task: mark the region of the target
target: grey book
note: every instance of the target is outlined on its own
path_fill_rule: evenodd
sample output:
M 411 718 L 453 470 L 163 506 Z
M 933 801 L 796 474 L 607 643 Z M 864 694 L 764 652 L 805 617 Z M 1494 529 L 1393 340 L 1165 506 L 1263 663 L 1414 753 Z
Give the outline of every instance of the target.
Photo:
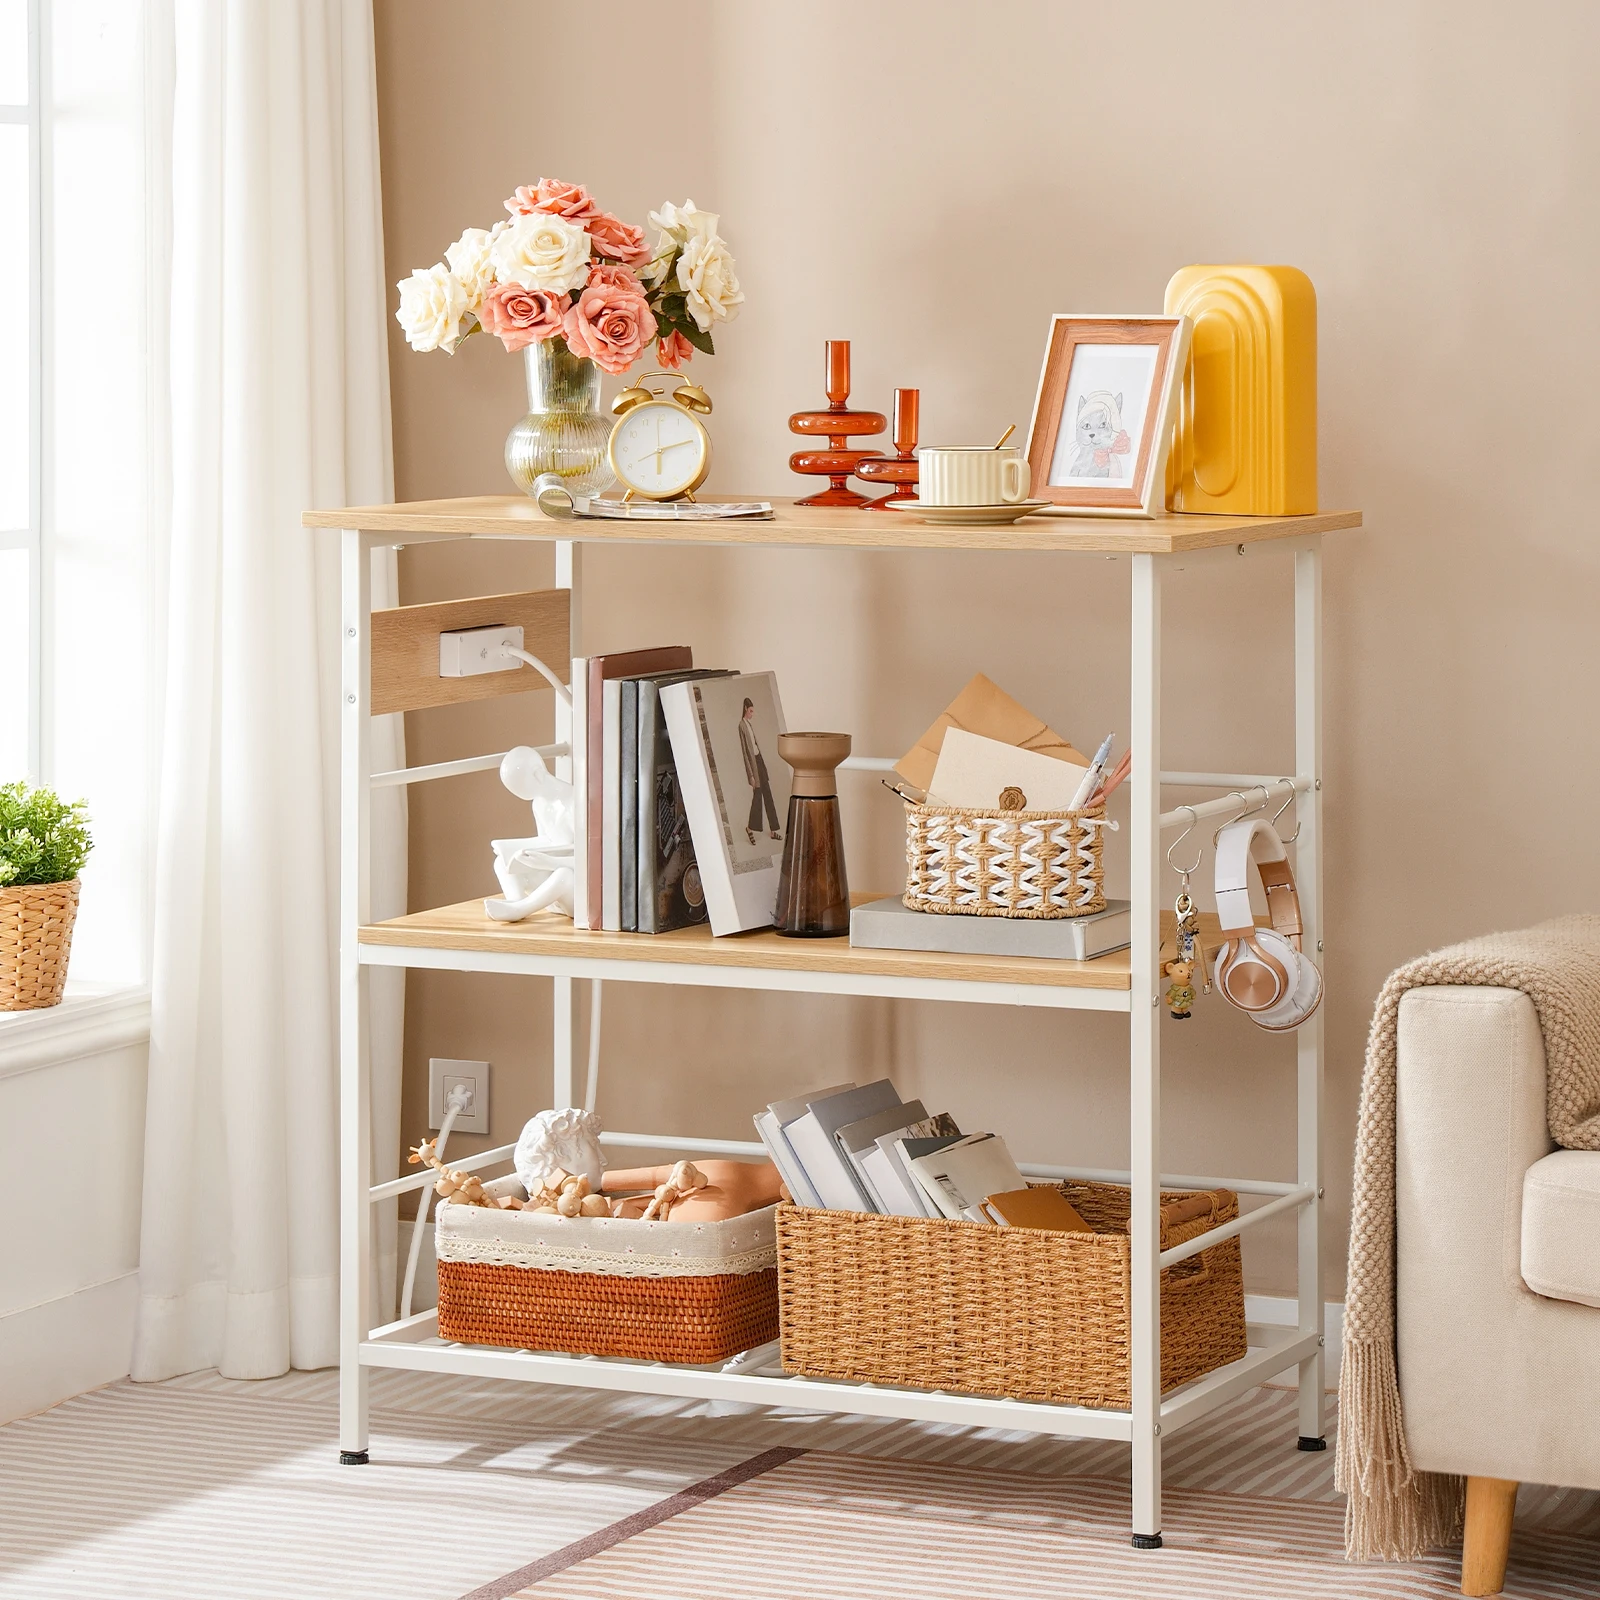
M 687 679 L 732 675 L 732 669 L 697 669 L 691 671 L 657 674 L 637 680 L 634 808 L 637 824 L 634 836 L 634 873 L 637 932 L 660 933 L 706 921 L 705 897 L 700 891 L 693 846 L 666 726 L 660 712 L 659 690 L 665 685 Z
M 1076 918 L 1034 919 L 935 913 L 912 910 L 897 897 L 862 903 L 851 910 L 850 943 L 854 947 L 1086 961 L 1129 946 L 1131 936 L 1131 914 L 1128 900 L 1109 900 L 1104 911 Z

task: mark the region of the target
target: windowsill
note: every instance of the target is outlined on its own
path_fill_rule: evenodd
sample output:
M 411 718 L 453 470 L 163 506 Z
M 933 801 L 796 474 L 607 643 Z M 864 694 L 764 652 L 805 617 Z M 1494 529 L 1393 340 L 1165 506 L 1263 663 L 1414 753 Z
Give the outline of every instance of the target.
M 36 1010 L 0 1013 L 0 1080 L 60 1062 L 102 1053 L 149 1040 L 150 994 L 146 987 L 77 983 L 69 980 L 65 997 L 58 1006 Z

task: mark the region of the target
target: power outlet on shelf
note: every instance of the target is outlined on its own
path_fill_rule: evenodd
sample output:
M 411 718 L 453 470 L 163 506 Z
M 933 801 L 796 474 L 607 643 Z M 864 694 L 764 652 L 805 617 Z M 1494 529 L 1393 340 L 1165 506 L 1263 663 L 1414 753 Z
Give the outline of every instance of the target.
M 428 1128 L 435 1131 L 442 1127 L 450 1093 L 458 1086 L 464 1086 L 471 1097 L 468 1106 L 457 1116 L 451 1132 L 488 1135 L 490 1131 L 489 1108 L 489 1063 L 481 1061 L 429 1058 Z
M 439 674 L 441 678 L 469 676 L 503 672 L 521 672 L 525 666 L 519 659 L 502 655 L 502 645 L 520 650 L 524 648 L 524 631 L 522 626 L 494 626 L 443 632 L 439 635 Z

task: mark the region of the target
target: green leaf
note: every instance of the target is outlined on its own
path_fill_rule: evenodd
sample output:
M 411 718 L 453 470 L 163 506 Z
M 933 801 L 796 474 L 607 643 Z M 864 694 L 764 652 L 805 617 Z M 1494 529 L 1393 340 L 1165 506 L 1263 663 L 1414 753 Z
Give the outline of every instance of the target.
M 71 881 L 77 877 L 92 847 L 85 801 L 63 802 L 51 789 L 32 787 L 21 781 L 0 785 L 0 885 L 20 886 Z
M 702 332 L 692 318 L 685 318 L 679 329 L 691 345 L 703 353 L 714 354 L 714 348 L 709 332 Z

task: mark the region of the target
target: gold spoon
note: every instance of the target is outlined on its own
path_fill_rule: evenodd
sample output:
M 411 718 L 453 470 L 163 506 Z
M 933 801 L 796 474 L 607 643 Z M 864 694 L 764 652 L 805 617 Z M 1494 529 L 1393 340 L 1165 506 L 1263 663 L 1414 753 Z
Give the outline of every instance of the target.
M 1016 425 L 1012 424 L 1007 429 L 1001 438 L 993 448 L 997 450 L 1003 447 L 1011 436 L 1015 431 Z

